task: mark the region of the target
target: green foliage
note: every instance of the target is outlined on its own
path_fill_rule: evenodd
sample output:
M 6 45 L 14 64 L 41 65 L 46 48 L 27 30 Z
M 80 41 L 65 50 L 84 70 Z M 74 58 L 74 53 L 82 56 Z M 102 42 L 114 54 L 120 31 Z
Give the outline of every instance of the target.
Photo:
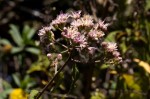
M 30 94 L 28 99 L 35 99 L 35 98 L 38 93 L 38 91 L 36 90 L 31 90 Z
M 34 5 L 30 6 L 25 6 L 25 9 L 19 9 L 21 8 L 17 1 L 8 1 L 2 0 L 0 3 L 2 10 L 0 10 L 0 27 L 1 31 L 0 36 L 0 75 L 0 79 L 2 79 L 0 83 L 0 99 L 7 99 L 10 94 L 14 88 L 18 87 L 22 89 L 26 92 L 30 92 L 29 99 L 33 99 L 39 91 L 33 89 L 41 89 L 54 75 L 54 67 L 51 66 L 51 60 L 48 59 L 46 55 L 41 55 L 38 42 L 35 41 L 36 30 L 41 26 L 41 21 L 37 20 L 40 16 L 40 19 L 44 17 L 43 23 L 47 17 L 44 13 L 40 14 L 41 12 L 37 9 L 42 9 L 39 5 L 45 6 L 45 3 L 50 8 L 44 7 L 44 9 L 50 20 L 56 16 L 60 11 L 60 10 L 64 12 L 66 11 L 82 9 L 84 12 L 81 14 L 88 13 L 93 14 L 96 20 L 99 17 L 103 19 L 106 18 L 105 22 L 109 21 L 113 24 L 108 29 L 108 34 L 104 35 L 106 36 L 105 41 L 116 42 L 119 47 L 123 61 L 121 64 L 113 66 L 112 65 L 104 64 L 96 66 L 94 72 L 92 79 L 91 88 L 91 95 L 90 99 L 144 99 L 149 98 L 148 93 L 150 89 L 150 23 L 149 16 L 150 4 L 150 0 L 95 0 L 91 1 L 85 0 L 66 0 L 62 1 L 56 0 L 44 0 L 40 2 L 28 1 L 29 2 L 34 2 Z M 78 96 L 77 99 L 83 97 L 83 93 L 85 88 L 84 84 L 82 84 L 82 73 L 83 69 L 81 65 L 78 66 L 74 65 L 72 67 L 72 60 L 64 70 L 64 72 L 61 72 L 56 80 L 55 79 L 52 85 L 52 90 L 46 90 L 50 93 L 44 93 L 43 96 L 47 98 L 53 98 L 51 92 L 54 92 L 54 98 L 59 96 L 62 97 L 61 94 L 68 93 L 64 96 L 68 96 L 71 94 Z M 58 49 L 54 52 L 62 51 L 62 47 L 55 48 L 53 44 L 52 46 L 44 47 L 46 49 Z M 36 8 L 39 13 L 39 16 L 34 16 L 34 10 L 36 10 L 31 8 L 38 5 L 38 6 L 40 8 Z M 56 36 L 50 35 L 48 37 L 53 39 L 59 37 L 59 31 L 57 31 Z M 23 25 L 24 21 L 28 21 L 30 25 L 33 24 L 35 28 L 31 27 L 28 25 Z M 18 11 L 25 12 L 26 16 L 19 15 Z M 31 18 L 36 18 L 32 20 L 25 18 L 27 16 Z M 13 8 L 6 4 L 14 4 Z M 13 21 L 16 21 L 17 25 L 14 25 Z M 27 2 L 21 1 L 22 5 Z M 63 41 L 62 41 L 63 44 L 68 43 Z M 34 54 L 35 56 L 31 57 L 29 56 Z M 65 63 L 62 60 L 61 64 Z M 28 11 L 31 15 L 28 15 Z M 84 56 L 83 58 L 87 60 Z M 88 69 L 90 68 L 83 68 Z
M 28 75 L 24 75 L 26 76 L 22 79 L 21 77 L 22 76 L 17 73 L 16 73 L 14 74 L 13 75 L 13 79 L 15 83 L 18 87 L 23 89 L 27 91 L 30 91 L 28 90 L 36 84 L 37 83 L 33 80 L 35 79 L 33 79 Z
M 11 93 L 12 89 L 12 87 L 7 81 L 0 79 L 2 81 L 0 81 L 1 83 L 0 88 L 1 86 L 1 90 L 4 90 L 0 93 L 0 98 L 2 99 L 6 99 L 9 94 Z M 2 89 L 2 88 L 3 88 L 4 89 Z
M 16 45 L 15 47 L 11 42 L 10 44 L 10 41 L 6 39 L 2 39 L 0 40 L 1 42 L 0 44 L 6 45 L 10 45 L 12 46 L 11 51 L 12 54 L 15 54 L 26 51 L 27 52 L 31 53 L 32 54 L 37 54 L 35 55 L 39 54 L 40 50 L 39 52 L 39 48 L 37 48 L 37 45 L 36 45 L 34 40 L 32 40 L 33 36 L 35 35 L 36 31 L 35 29 L 30 27 L 27 25 L 26 24 L 23 28 L 23 30 L 21 34 L 19 28 L 15 25 L 11 24 L 10 27 L 9 33 L 12 38 L 12 39 Z

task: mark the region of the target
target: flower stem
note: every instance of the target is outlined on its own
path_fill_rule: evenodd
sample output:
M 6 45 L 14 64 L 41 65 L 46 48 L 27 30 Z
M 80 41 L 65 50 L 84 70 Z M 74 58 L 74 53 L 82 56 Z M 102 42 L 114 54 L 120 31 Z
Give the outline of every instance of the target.
M 64 64 L 58 71 L 54 76 L 48 83 L 42 90 L 43 91 L 39 92 L 35 98 L 35 99 L 39 99 L 44 92 L 53 82 L 58 75 L 68 63 L 70 61 L 71 57 L 71 52 L 68 58 Z

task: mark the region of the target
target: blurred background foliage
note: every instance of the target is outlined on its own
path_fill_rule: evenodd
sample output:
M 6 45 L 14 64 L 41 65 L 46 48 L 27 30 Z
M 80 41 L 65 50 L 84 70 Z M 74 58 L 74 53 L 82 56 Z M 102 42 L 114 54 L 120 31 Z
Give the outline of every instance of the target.
M 66 12 L 71 10 L 76 11 L 81 9 L 83 13 L 87 13 L 93 15 L 95 19 L 100 18 L 111 24 L 108 29 L 105 41 L 114 41 L 118 43 L 120 53 L 123 58 L 123 62 L 121 64 L 113 66 L 105 64 L 101 66 L 96 66 L 92 80 L 91 87 L 90 91 L 91 95 L 90 99 L 149 99 L 150 97 L 150 0 L 0 0 L 0 67 L 0 99 L 26 99 L 33 88 L 39 90 L 43 88 L 47 83 L 54 75 L 54 67 L 49 66 L 50 63 L 43 51 L 40 49 L 39 39 L 37 35 L 38 30 L 44 25 L 48 24 L 53 19 L 61 12 Z M 63 99 L 66 97 L 66 99 L 84 99 L 83 92 L 84 94 L 84 84 L 82 84 L 82 75 L 75 66 L 71 66 L 65 68 L 64 72 L 60 73 L 59 77 L 55 81 L 52 89 L 52 93 L 49 93 L 49 90 L 44 93 L 43 99 L 59 99 Z M 67 96 L 63 95 L 67 93 Z

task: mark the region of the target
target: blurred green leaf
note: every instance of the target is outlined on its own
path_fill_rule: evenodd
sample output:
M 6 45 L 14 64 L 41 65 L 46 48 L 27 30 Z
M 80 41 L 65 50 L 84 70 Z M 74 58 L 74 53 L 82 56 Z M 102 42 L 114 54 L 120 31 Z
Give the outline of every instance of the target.
M 114 42 L 115 42 L 115 38 L 116 34 L 120 32 L 121 31 L 112 31 L 114 32 L 110 32 L 105 39 L 105 41 Z
M 11 45 L 10 41 L 6 39 L 0 39 L 0 44 L 9 45 Z
M 28 89 L 34 85 L 35 85 L 35 83 L 33 79 L 28 75 L 27 74 L 21 82 L 21 88 L 26 89 Z
M 37 48 L 31 47 L 29 47 L 25 49 L 26 51 L 31 53 L 34 54 L 38 55 L 40 52 L 41 51 Z
M 22 47 L 13 47 L 11 51 L 12 54 L 15 54 L 20 52 L 23 51 L 24 48 Z
M 72 82 L 70 87 L 70 91 L 72 91 L 75 86 L 75 82 L 79 79 L 80 74 L 78 69 L 76 65 L 77 64 L 75 64 L 72 69 Z
M 105 95 L 101 92 L 100 91 L 97 91 L 93 92 L 90 98 L 91 99 L 106 99 Z
M 23 44 L 23 40 L 20 34 L 18 27 L 15 25 L 11 24 L 10 27 L 11 28 L 9 32 L 13 40 L 18 46 L 22 46 Z
M 36 94 L 37 95 L 39 91 L 35 90 L 31 90 L 30 94 L 28 99 L 35 99 Z
M 25 25 L 23 29 L 23 38 L 25 38 L 29 40 L 33 37 L 36 32 L 37 31 L 33 28 L 31 28 L 27 25 Z
M 45 69 L 40 65 L 36 65 L 38 66 L 33 66 L 26 72 L 30 74 L 31 73 L 37 71 L 41 71 L 46 72 Z
M 13 87 L 9 84 L 11 83 L 6 82 L 8 81 L 2 80 L 2 85 L 4 89 L 11 89 Z
M 21 84 L 20 79 L 18 74 L 13 74 L 12 76 L 14 80 L 16 85 L 19 87 L 21 86 Z
M 137 91 L 139 91 L 141 89 L 139 85 L 135 82 L 134 77 L 133 75 L 125 74 L 123 74 L 123 79 L 124 77 L 125 81 L 129 88 L 133 89 Z
M 138 59 L 134 59 L 134 61 L 138 63 L 139 66 L 143 67 L 143 68 L 146 72 L 150 74 L 150 67 L 149 63 L 142 61 Z
M 0 93 L 0 99 L 7 99 L 7 96 L 11 93 L 12 89 L 6 89 Z
M 150 8 L 150 0 L 146 0 L 146 5 L 145 9 L 147 12 Z

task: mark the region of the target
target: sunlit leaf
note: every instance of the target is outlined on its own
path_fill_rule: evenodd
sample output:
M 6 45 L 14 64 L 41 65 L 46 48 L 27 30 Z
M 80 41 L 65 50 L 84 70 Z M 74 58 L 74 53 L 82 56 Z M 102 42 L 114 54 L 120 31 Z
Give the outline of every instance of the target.
M 125 74 L 123 74 L 123 79 L 124 77 L 125 81 L 129 88 L 130 87 L 131 89 L 140 90 L 140 86 L 135 82 L 134 77 L 133 75 Z
M 117 71 L 116 70 L 112 70 L 111 69 L 110 74 L 117 74 Z
M 143 67 L 146 72 L 149 73 L 150 73 L 150 65 L 146 62 L 142 61 L 138 59 L 135 59 L 133 60 L 139 64 L 139 66 Z
M 30 69 L 26 72 L 30 74 L 31 73 L 37 71 L 41 71 L 46 72 L 44 68 L 41 67 L 43 66 L 38 65 L 36 66 L 34 66 L 30 68 Z
M 150 0 L 146 0 L 146 5 L 145 9 L 146 11 L 150 9 Z
M 35 98 L 39 91 L 35 90 L 31 90 L 30 95 L 29 93 L 29 98 L 27 99 L 35 99 Z

